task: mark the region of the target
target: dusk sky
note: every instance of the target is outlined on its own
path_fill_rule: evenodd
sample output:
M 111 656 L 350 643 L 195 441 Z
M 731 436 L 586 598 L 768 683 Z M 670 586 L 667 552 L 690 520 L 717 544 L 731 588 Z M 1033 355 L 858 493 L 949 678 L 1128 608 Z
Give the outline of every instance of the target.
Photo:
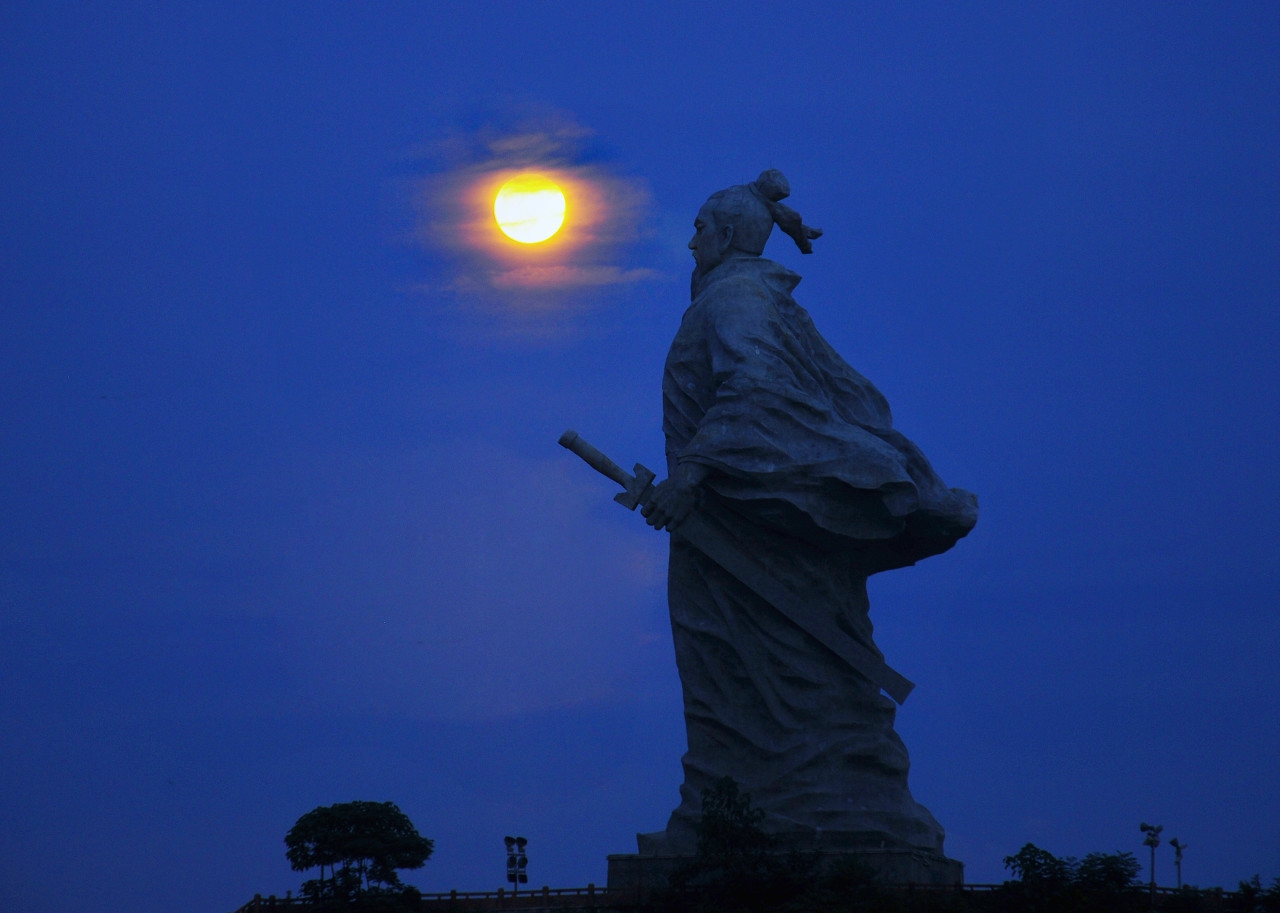
M 1029 841 L 1060 856 L 1132 850 L 1147 871 L 1140 821 L 1186 843 L 1184 880 L 1203 887 L 1280 874 L 1280 3 L 1266 2 L 916 3 L 75 3 L 9 1 L 0 19 L 0 908 L 7 913 L 125 910 L 228 913 L 255 895 L 298 890 L 282 837 L 305 811 L 353 799 L 397 802 L 437 850 L 407 881 L 429 891 L 503 886 L 502 836 L 526 835 L 534 886 L 604 884 L 606 854 L 635 852 L 635 832 L 661 830 L 677 801 L 685 734 L 665 597 L 666 537 L 612 502 L 613 485 L 555 444 L 569 426 L 620 462 L 664 469 L 659 380 L 668 345 L 688 304 L 692 220 L 708 194 L 777 167 L 791 180 L 790 205 L 825 233 L 806 257 L 777 231 L 765 254 L 804 275 L 795 295 L 836 349 L 887 395 L 898 428 L 922 447 L 946 482 L 978 493 L 977 529 L 947 554 L 871 579 L 872 621 L 889 663 L 918 684 L 897 720 L 912 759 L 911 791 L 947 829 L 946 850 L 976 883 L 1009 878 L 1000 861 Z M 523 171 L 555 175 L 569 191 L 568 219 L 556 243 L 526 249 L 500 239 L 487 208 L 498 179 Z M 1159 882 L 1174 883 L 1168 844 L 1156 856 Z

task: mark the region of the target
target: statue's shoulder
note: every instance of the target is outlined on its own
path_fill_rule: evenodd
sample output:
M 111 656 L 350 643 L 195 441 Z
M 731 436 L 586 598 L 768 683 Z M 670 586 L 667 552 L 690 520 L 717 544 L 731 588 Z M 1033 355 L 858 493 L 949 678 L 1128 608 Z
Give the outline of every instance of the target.
M 716 269 L 695 299 L 689 311 L 699 319 L 717 321 L 726 318 L 739 320 L 748 315 L 764 316 L 773 311 L 777 292 L 767 280 L 771 267 L 777 268 L 776 264 L 760 259 L 745 259 L 726 262 Z

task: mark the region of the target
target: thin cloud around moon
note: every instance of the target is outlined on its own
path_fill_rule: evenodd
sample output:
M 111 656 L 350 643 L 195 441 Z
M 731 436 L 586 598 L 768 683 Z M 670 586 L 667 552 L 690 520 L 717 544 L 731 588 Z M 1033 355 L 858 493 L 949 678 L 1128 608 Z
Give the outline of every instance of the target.
M 625 269 L 617 266 L 605 265 L 601 266 L 562 264 L 543 266 L 525 266 L 494 273 L 490 278 L 492 286 L 500 289 L 509 288 L 544 289 L 622 285 L 660 278 L 660 274 L 656 270 L 645 268 Z
M 622 175 L 595 161 L 585 161 L 586 142 L 592 133 L 563 114 L 552 114 L 505 129 L 490 127 L 453 135 L 433 144 L 430 155 L 439 163 L 436 172 L 422 179 L 414 192 L 417 217 L 416 239 L 442 271 L 421 284 L 424 289 L 484 296 L 490 309 L 518 316 L 527 306 L 545 315 L 556 310 L 545 296 L 562 293 L 564 314 L 581 309 L 582 303 L 573 300 L 572 291 L 623 286 L 660 278 L 658 271 L 634 262 L 637 246 L 646 239 L 645 225 L 651 205 L 649 191 L 641 179 Z M 493 202 L 499 188 L 512 177 L 537 173 L 562 187 L 567 201 L 564 225 L 549 241 L 524 245 L 503 235 L 494 217 Z

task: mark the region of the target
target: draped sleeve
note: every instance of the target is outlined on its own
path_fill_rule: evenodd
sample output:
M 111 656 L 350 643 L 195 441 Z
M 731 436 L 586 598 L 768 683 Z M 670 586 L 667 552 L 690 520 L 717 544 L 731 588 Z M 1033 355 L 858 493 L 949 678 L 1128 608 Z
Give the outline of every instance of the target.
M 946 516 L 964 526 L 965 500 L 945 487 L 919 449 L 893 428 L 888 403 L 874 386 L 844 362 L 817 332 L 808 316 L 790 296 L 787 276 L 799 278 L 768 261 L 758 260 L 730 267 L 720 279 L 708 285 L 689 309 L 669 355 L 664 380 L 664 425 L 667 432 L 669 464 L 691 461 L 712 468 L 707 487 L 730 501 L 749 504 L 781 523 L 811 524 L 827 533 L 855 540 L 886 540 L 903 535 L 913 515 Z

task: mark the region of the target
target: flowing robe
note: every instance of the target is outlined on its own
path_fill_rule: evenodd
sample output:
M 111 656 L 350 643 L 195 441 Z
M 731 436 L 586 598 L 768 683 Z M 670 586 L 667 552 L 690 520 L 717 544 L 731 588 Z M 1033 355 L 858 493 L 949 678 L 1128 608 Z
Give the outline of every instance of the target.
M 801 597 L 807 611 L 823 614 L 875 654 L 866 589 L 867 576 L 947 550 L 977 522 L 976 498 L 945 487 L 919 449 L 895 430 L 886 399 L 831 348 L 790 294 L 801 277 L 770 261 L 753 257 L 727 260 L 701 279 L 668 354 L 663 379 L 663 415 L 669 473 L 686 460 L 711 469 L 703 485 L 702 515 Z M 893 727 L 894 703 L 854 669 L 727 571 L 682 539 L 677 530 L 670 539 L 669 602 L 688 736 L 680 803 L 664 832 L 641 836 L 641 853 L 692 852 L 702 790 L 731 775 L 765 813 L 764 827 L 798 845 L 824 848 L 915 847 L 941 853 L 944 832 L 927 810 L 913 800 L 907 786 L 908 756 Z

